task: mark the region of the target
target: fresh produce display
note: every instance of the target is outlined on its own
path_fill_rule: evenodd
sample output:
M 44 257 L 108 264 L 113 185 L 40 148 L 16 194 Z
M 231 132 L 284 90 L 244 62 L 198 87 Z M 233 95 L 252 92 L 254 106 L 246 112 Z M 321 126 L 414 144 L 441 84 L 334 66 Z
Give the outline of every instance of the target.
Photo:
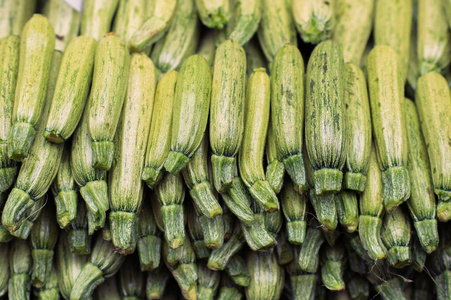
M 0 0 L 0 299 L 136 300 L 141 299 L 302 299 L 385 299 L 451 299 L 451 115 L 451 0 L 90 0 L 78 1 L 58 0 Z

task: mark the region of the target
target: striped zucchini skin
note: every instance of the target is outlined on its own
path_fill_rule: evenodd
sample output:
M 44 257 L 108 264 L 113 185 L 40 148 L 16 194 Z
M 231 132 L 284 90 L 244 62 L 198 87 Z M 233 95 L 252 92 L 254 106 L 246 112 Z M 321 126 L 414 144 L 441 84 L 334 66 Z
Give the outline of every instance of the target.
M 163 297 L 163 294 L 167 283 L 169 278 L 170 278 L 170 274 L 167 268 L 159 268 L 153 271 L 149 272 L 148 271 L 146 286 L 146 294 L 148 299 L 159 299 Z
M 123 254 L 130 254 L 134 252 L 136 245 L 136 213 L 141 205 L 144 187 L 141 180 L 141 172 L 143 167 L 150 125 L 156 85 L 156 70 L 151 60 L 143 53 L 131 56 L 130 72 L 126 97 L 115 141 L 117 148 L 113 166 L 109 176 L 109 195 L 111 211 L 110 216 L 110 221 L 113 245 Z
M 44 206 L 47 199 L 46 195 L 43 198 L 37 199 L 31 209 L 28 210 L 24 219 L 17 230 L 10 232 L 11 236 L 13 236 L 20 239 L 27 239 L 30 235 L 32 228 L 33 228 L 36 221 L 39 217 L 42 211 L 43 206 Z
M 311 300 L 315 299 L 316 282 L 317 278 L 315 274 L 304 273 L 300 268 L 298 263 L 300 248 L 302 246 L 292 246 L 293 260 L 286 265 L 286 270 L 290 277 L 290 281 L 293 291 L 294 299 L 306 299 Z
M 298 264 L 301 270 L 308 273 L 316 273 L 318 269 L 319 263 L 319 252 L 321 247 L 325 240 L 323 233 L 319 228 L 316 228 L 311 225 L 307 228 L 305 240 L 300 250 L 298 260 Z M 318 223 L 312 223 L 318 225 Z
M 306 194 L 300 194 L 295 191 L 295 186 L 291 180 L 287 180 L 284 185 L 282 189 L 280 199 L 282 208 L 286 221 L 286 230 L 288 234 L 288 239 L 290 243 L 295 244 L 301 244 L 304 242 L 307 225 L 306 221 L 307 213 L 307 203 L 308 199 Z
M 223 29 L 225 25 L 229 22 L 232 13 L 231 10 L 231 4 L 229 0 L 196 0 L 196 6 L 198 10 L 199 17 L 204 25 L 211 28 Z
M 257 35 L 262 49 L 269 62 L 272 62 L 278 50 L 287 43 L 297 45 L 296 32 L 293 22 L 293 18 L 290 12 L 289 13 L 290 7 L 288 0 L 279 1 L 281 0 L 262 0 L 262 17 Z
M 241 177 L 248 188 L 252 196 L 260 203 L 264 206 L 266 211 L 271 212 L 275 211 L 279 209 L 279 203 L 276 195 L 266 179 L 263 167 L 263 157 L 269 119 L 270 101 L 270 81 L 265 69 L 261 68 L 254 71 L 248 81 L 246 95 L 246 104 L 247 106 L 245 120 L 245 129 L 241 147 L 239 154 L 239 169 Z
M 404 103 L 404 81 L 401 75 L 399 60 L 399 56 L 391 46 L 383 45 L 378 45 L 373 48 L 368 57 L 367 62 L 367 72 L 373 133 L 380 168 L 382 172 L 384 205 L 387 212 L 391 212 L 398 206 L 410 197 L 410 184 L 409 173 L 407 169 L 408 153 L 407 133 L 405 124 Z
M 226 272 L 238 286 L 242 286 L 245 287 L 249 285 L 250 281 L 250 276 L 246 263 L 244 259 L 241 255 L 237 254 L 238 255 L 235 255 L 231 258 L 226 266 L 225 272 Z
M 247 77 L 247 78 L 251 75 L 254 70 L 255 69 L 262 68 L 266 68 L 267 70 L 268 64 L 268 63 L 259 43 L 257 37 L 253 37 L 244 47 L 246 53 L 247 67 L 246 73 Z
M 178 76 L 178 72 L 174 71 L 170 71 L 164 75 L 158 83 L 154 102 L 151 125 L 147 144 L 146 157 L 142 174 L 142 179 L 147 183 L 148 187 L 153 189 L 159 182 L 163 174 L 163 170 L 162 170 L 170 149 L 173 106 L 175 95 L 175 89 Z
M 200 26 L 197 16 L 196 8 L 194 4 L 194 0 L 178 0 L 175 13 L 174 20 L 167 32 L 165 38 L 156 43 L 152 51 L 151 57 L 156 66 L 162 73 L 166 73 L 172 70 L 178 70 L 186 58 L 194 54 L 197 46 L 199 35 Z
M 265 208 L 257 202 L 258 201 L 253 200 L 252 207 L 254 214 L 254 220 L 249 225 L 241 221 L 241 228 L 245 239 L 247 244 L 252 251 L 265 251 L 271 249 L 278 243 L 272 233 L 268 231 Z
M 358 219 L 359 215 L 358 206 L 357 193 L 353 191 L 348 191 L 342 190 L 339 194 L 335 199 L 335 202 L 338 218 L 341 225 L 346 231 L 351 233 L 357 230 L 358 224 Z
M 56 35 L 55 48 L 56 49 L 64 52 L 67 46 L 70 42 L 73 39 L 78 35 L 80 28 L 82 14 L 76 10 L 71 6 L 63 0 L 49 0 L 46 4 L 44 8 L 44 13 L 53 27 Z
M 151 15 L 148 18 L 133 34 L 130 39 L 130 47 L 132 51 L 142 51 L 150 46 L 162 38 L 166 32 L 174 15 L 176 6 L 177 0 L 153 0 L 152 3 L 153 7 Z
M 36 0 L 23 1 L 13 0 L 3 0 L 0 4 L 0 39 L 9 35 L 16 35 L 20 36 L 24 27 L 26 23 L 32 16 L 35 10 L 36 6 Z
M 235 7 L 235 10 L 230 20 L 225 29 L 228 39 L 232 39 L 242 46 L 246 44 L 250 40 L 257 30 L 260 22 L 262 13 L 261 0 L 233 0 L 231 7 Z
M 95 55 L 94 66 L 94 72 L 92 81 L 91 94 L 92 99 L 89 114 L 89 128 L 94 156 L 93 166 L 98 169 L 109 170 L 112 163 L 114 152 L 114 145 L 113 141 L 127 89 L 127 84 L 129 75 L 130 57 L 128 50 L 123 40 L 113 33 L 105 36 L 98 44 Z
M 293 0 L 293 14 L 296 26 L 304 42 L 308 43 L 317 44 L 331 37 L 335 24 L 334 8 L 336 0 Z
M 211 85 L 211 77 L 210 68 L 207 62 L 203 57 L 196 55 L 192 55 L 184 62 L 180 71 L 176 86 L 172 123 L 171 148 L 164 166 L 167 171 L 173 174 L 180 172 L 187 164 L 192 156 L 199 146 L 201 142 L 205 132 L 208 120 L 208 113 L 210 105 Z
M 137 246 L 137 250 L 139 257 L 140 268 L 142 272 L 154 270 L 159 267 L 161 258 L 162 234 L 158 228 L 155 220 L 153 216 L 153 209 L 149 197 L 149 193 L 147 193 L 147 197 L 144 198 L 141 209 L 138 216 L 137 231 L 138 239 Z
M 439 241 L 439 237 L 437 229 L 436 210 L 436 204 L 433 190 L 430 164 L 426 146 L 421 129 L 417 110 L 414 103 L 410 99 L 405 99 L 404 112 L 406 116 L 406 121 L 409 153 L 407 166 L 410 174 L 411 190 L 411 196 L 407 202 L 410 214 L 413 219 L 415 228 L 420 242 L 422 246 L 427 253 L 433 252 L 436 248 Z
M 400 61 L 400 73 L 401 81 L 404 82 L 407 75 L 409 56 L 410 36 L 412 21 L 413 0 L 401 0 L 397 1 L 387 0 L 377 0 L 375 6 L 374 37 L 375 45 L 389 45 L 398 53 Z
M 417 49 L 419 65 L 420 75 L 423 75 L 431 71 L 441 72 L 446 70 L 451 60 L 451 38 L 445 11 L 442 4 L 444 0 L 418 0 L 418 7 L 417 34 Z
M 283 162 L 285 168 L 295 185 L 295 189 L 301 193 L 307 190 L 307 185 L 302 151 L 303 147 L 304 125 L 304 63 L 300 52 L 296 46 L 288 44 L 279 49 L 276 54 L 272 67 L 271 78 L 271 123 L 274 131 L 277 153 Z
M 309 125 L 305 126 L 305 141 L 308 155 L 314 169 L 314 187 L 316 195 L 320 196 L 339 192 L 341 189 L 343 174 L 342 170 L 346 159 L 346 133 L 344 92 L 345 86 L 345 67 L 342 54 L 338 44 L 331 41 L 325 41 L 316 46 L 310 58 L 307 69 L 307 77 L 306 81 L 307 91 L 305 106 L 305 123 Z
M 345 247 L 341 244 L 337 244 L 333 246 L 327 245 L 322 249 L 321 258 L 322 261 L 321 272 L 322 281 L 326 288 L 332 291 L 340 291 L 345 289 L 345 283 L 343 278 L 343 274 L 345 270 L 346 258 Z
M 449 88 L 444 77 L 437 73 L 431 72 L 420 77 L 418 81 L 415 99 L 418 110 L 422 132 L 424 136 L 429 158 L 431 165 L 432 180 L 435 192 L 440 200 L 447 201 L 451 199 L 451 146 L 450 142 L 451 136 L 451 119 L 449 113 L 451 110 L 451 97 Z
M 128 46 L 128 44 L 131 38 L 135 31 L 139 29 L 145 21 L 148 16 L 146 13 L 149 5 L 150 6 L 156 1 L 136 0 L 119 0 L 119 3 L 117 12 L 113 27 L 113 31 L 119 36 L 125 40 Z
M 270 116 L 270 121 L 268 127 L 267 139 L 266 144 L 266 154 L 267 162 L 266 175 L 266 179 L 276 194 L 278 194 L 282 188 L 284 181 L 285 168 L 282 160 L 279 156 L 277 150 L 276 143 L 276 139 L 271 119 Z
M 374 4 L 375 0 L 365 0 L 361 1 L 345 0 L 336 0 L 336 6 L 335 10 L 336 20 L 333 35 L 333 39 L 340 45 L 343 52 L 343 56 L 345 63 L 351 63 L 359 67 L 359 65 L 373 26 Z
M 118 6 L 119 0 L 87 0 L 83 2 L 83 11 L 81 24 L 80 35 L 86 35 L 92 37 L 98 41 L 100 41 L 106 33 L 110 32 L 111 24 L 112 19 Z
M 88 94 L 91 82 L 96 46 L 96 42 L 94 38 L 87 36 L 81 36 L 72 40 L 68 46 L 63 56 L 48 119 L 46 123 L 45 131 L 43 133 L 47 141 L 55 143 L 62 143 L 70 137 L 76 128 L 81 118 Z
M 215 60 L 213 70 L 209 126 L 210 132 L 210 144 L 212 152 L 211 158 L 214 184 L 217 191 L 222 193 L 230 188 L 234 174 L 234 169 L 236 162 L 236 157 L 240 148 L 243 136 L 244 126 L 246 58 L 244 50 L 238 43 L 232 40 L 226 40 L 216 49 Z
M 282 292 L 285 273 L 283 268 L 278 264 L 275 252 L 266 253 L 258 252 L 250 252 L 247 258 L 247 265 L 250 275 L 250 281 L 249 285 L 245 290 L 247 299 L 279 299 Z
M 21 37 L 19 67 L 15 98 L 13 117 L 13 126 L 11 127 L 8 152 L 10 158 L 21 162 L 27 156 L 36 135 L 36 127 L 41 116 L 45 100 L 52 56 L 55 45 L 55 36 L 53 28 L 46 18 L 41 15 L 34 15 L 25 26 Z
M 18 72 L 20 39 L 16 36 L 11 35 L 0 40 L 0 193 L 2 193 L 9 189 L 13 184 L 18 172 L 18 167 L 16 162 L 8 157 L 8 137 L 11 129 L 15 92 Z
M 9 248 L 10 248 L 9 244 L 4 243 L 0 243 L 0 255 L 5 258 L 0 261 L 0 270 L 1 268 L 2 272 L 0 275 L 0 296 L 5 296 L 3 295 L 7 294 L 8 288 L 8 282 L 10 277 L 9 262 Z
M 9 195 L 2 214 L 2 224 L 11 232 L 17 230 L 21 224 L 27 217 L 27 213 L 33 206 L 36 200 L 43 197 L 50 187 L 57 173 L 62 157 L 64 145 L 60 145 L 48 143 L 42 135 L 38 135 L 35 140 L 30 150 L 29 158 L 21 165 L 15 186 Z M 63 55 L 58 51 L 54 51 L 49 73 L 47 94 L 44 100 L 44 107 L 41 120 L 36 128 L 38 132 L 43 131 L 50 107 L 61 61 Z
M 8 283 L 8 287 L 9 297 L 12 300 L 26 299 L 30 299 L 31 282 L 29 273 L 30 274 L 32 262 L 31 251 L 28 241 L 17 239 L 15 239 L 11 246 L 9 253 L 10 278 Z
M 360 68 L 352 64 L 346 64 L 346 81 L 345 96 L 346 138 L 347 148 L 346 171 L 344 178 L 344 187 L 348 189 L 363 192 L 366 182 L 366 177 L 372 138 L 371 118 L 368 94 L 365 75 Z

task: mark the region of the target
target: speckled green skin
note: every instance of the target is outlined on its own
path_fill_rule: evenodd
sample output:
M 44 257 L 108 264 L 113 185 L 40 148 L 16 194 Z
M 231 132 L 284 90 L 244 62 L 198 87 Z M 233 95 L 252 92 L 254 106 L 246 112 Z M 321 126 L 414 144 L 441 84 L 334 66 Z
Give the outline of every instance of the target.
M 284 278 L 285 280 L 285 270 L 278 264 L 275 252 L 266 253 L 258 252 L 250 252 L 247 259 L 247 265 L 250 275 L 250 281 L 249 285 L 245 290 L 247 299 L 255 300 L 258 299 L 278 299 L 282 293 Z
M 266 153 L 267 165 L 265 175 L 266 173 L 266 179 L 276 194 L 278 194 L 282 188 L 284 181 L 285 169 L 284 165 L 282 161 L 278 155 L 276 145 L 275 136 L 271 120 L 270 118 L 265 149 Z
M 238 43 L 243 46 L 250 40 L 257 30 L 261 19 L 262 13 L 261 0 L 239 0 L 234 2 L 234 8 L 232 5 L 232 9 L 235 8 L 235 11 L 232 16 L 225 29 L 228 38 L 234 40 Z
M 337 244 L 332 247 L 328 245 L 324 248 L 321 254 L 322 267 L 321 268 L 321 276 L 323 284 L 330 290 L 335 291 L 339 291 L 345 289 L 345 283 L 343 277 L 345 269 L 346 259 L 346 254 L 344 246 L 341 244 Z
M 7 0 L 0 3 L 0 39 L 9 35 L 21 35 L 23 28 L 26 23 L 32 16 L 35 11 L 36 7 L 36 0 L 24 1 Z
M 231 6 L 230 1 L 226 0 L 196 0 L 196 6 L 198 10 L 199 17 L 204 25 L 210 28 L 214 28 L 221 29 L 228 23 L 231 17 Z
M 95 38 L 98 42 L 102 39 L 104 35 L 110 32 L 111 24 L 113 17 L 118 6 L 119 0 L 87 0 L 83 2 L 83 9 L 82 20 L 81 24 L 80 35 L 86 35 Z
M 31 250 L 28 241 L 19 239 L 15 239 L 11 247 L 9 254 L 10 278 L 8 284 L 8 290 L 9 298 L 15 300 L 26 299 L 30 299 L 31 282 L 29 274 L 31 270 L 32 265 L 32 261 Z

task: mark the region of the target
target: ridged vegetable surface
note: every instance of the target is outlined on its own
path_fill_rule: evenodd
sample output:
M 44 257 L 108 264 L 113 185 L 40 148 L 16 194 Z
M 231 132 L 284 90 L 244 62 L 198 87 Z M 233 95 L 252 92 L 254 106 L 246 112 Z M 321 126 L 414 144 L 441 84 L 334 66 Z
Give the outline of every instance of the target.
M 274 252 L 265 253 L 259 252 L 252 252 L 248 255 L 247 262 L 248 269 L 251 276 L 250 283 L 246 290 L 246 297 L 249 299 L 279 299 L 281 295 L 285 276 L 285 272 L 283 268 L 281 268 L 277 262 L 276 256 Z
M 229 22 L 231 15 L 231 10 L 232 6 L 229 0 L 196 0 L 196 4 L 198 11 L 199 16 L 203 24 L 208 27 L 213 28 L 221 29 Z
M 393 212 L 384 216 L 381 234 L 382 239 L 388 251 L 388 261 L 393 267 L 401 268 L 409 264 L 411 260 L 411 255 L 409 245 L 411 237 L 410 231 L 411 231 L 409 219 L 403 208 L 401 207 Z
M 296 26 L 304 42 L 308 43 L 317 44 L 329 38 L 333 32 L 335 24 L 335 19 L 334 8 L 336 0 L 293 0 L 293 13 Z

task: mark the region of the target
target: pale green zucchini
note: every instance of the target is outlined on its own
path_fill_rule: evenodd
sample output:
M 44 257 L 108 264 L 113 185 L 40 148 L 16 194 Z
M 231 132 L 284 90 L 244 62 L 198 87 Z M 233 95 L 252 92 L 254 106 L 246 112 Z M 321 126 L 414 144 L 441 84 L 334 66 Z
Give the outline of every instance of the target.
M 369 257 L 374 260 L 381 260 L 387 257 L 387 251 L 381 239 L 380 232 L 382 224 L 381 216 L 384 209 L 383 202 L 383 196 L 381 172 L 378 163 L 374 146 L 372 146 L 369 160 L 367 185 L 364 191 L 359 198 L 359 206 L 360 210 L 359 223 L 359 237 L 364 248 L 368 253 Z
M 353 232 L 357 229 L 359 220 L 359 216 L 357 194 L 355 191 L 348 191 L 342 190 L 339 194 L 335 199 L 335 203 L 339 222 L 343 228 L 344 227 L 347 232 Z
M 32 264 L 31 250 L 28 241 L 17 239 L 15 239 L 11 245 L 11 248 L 9 252 L 9 256 L 10 278 L 8 284 L 8 298 L 11 300 L 17 300 L 30 299 L 31 282 L 30 275 Z
M 178 70 L 186 58 L 194 54 L 196 50 L 199 36 L 200 25 L 197 16 L 196 8 L 194 4 L 194 0 L 178 0 L 175 13 L 174 20 L 167 32 L 165 38 L 156 43 L 152 51 L 151 57 L 156 66 L 162 73 L 166 73 L 172 70 Z
M 17 162 L 16 162 L 8 157 L 8 139 L 12 122 L 15 90 L 16 88 L 19 60 L 19 52 L 20 42 L 19 37 L 11 35 L 0 40 L 0 193 L 2 193 L 9 189 L 13 184 L 17 175 L 18 169 Z
M 335 26 L 335 19 L 334 8 L 336 0 L 293 0 L 293 14 L 296 27 L 304 42 L 308 43 L 317 44 L 331 37 Z
M 307 225 L 306 221 L 307 213 L 307 200 L 308 202 L 307 194 L 300 194 L 295 191 L 295 186 L 291 180 L 286 180 L 281 192 L 280 199 L 281 204 L 282 208 L 286 221 L 286 230 L 288 234 L 288 239 L 290 243 L 295 244 L 301 244 L 304 242 Z
M 358 67 L 352 64 L 346 64 L 346 86 L 344 95 L 346 124 L 346 139 L 347 147 L 346 170 L 344 178 L 344 188 L 361 192 L 365 189 L 367 169 L 371 147 L 372 135 L 371 118 L 369 101 L 365 75 Z
M 243 246 L 245 242 L 240 227 L 237 223 L 234 229 L 233 234 L 229 240 L 224 243 L 222 247 L 213 250 L 208 258 L 208 268 L 212 269 L 217 271 L 224 270 L 228 264 L 231 258 L 239 252 Z
M 443 0 L 418 0 L 417 42 L 417 50 L 420 75 L 423 75 L 431 71 L 442 72 L 446 70 L 451 60 L 451 38 L 447 20 L 446 13 L 442 6 Z
M 54 143 L 62 143 L 70 137 L 76 128 L 81 118 L 88 94 L 91 83 L 96 47 L 96 42 L 94 38 L 86 36 L 81 36 L 72 40 L 64 53 L 49 114 L 45 129 L 43 133 L 47 141 Z
M 231 11 L 232 7 L 230 1 L 231 0 L 195 0 L 198 11 L 199 17 L 204 25 L 211 28 L 223 29 L 225 25 L 229 22 L 232 13 Z
M 322 249 L 321 258 L 322 265 L 321 268 L 321 275 L 322 281 L 326 288 L 332 291 L 340 291 L 345 289 L 345 283 L 343 278 L 343 274 L 345 270 L 346 266 L 346 255 L 344 246 L 342 244 L 338 244 L 333 246 L 327 245 Z
M 236 161 L 236 157 L 240 148 L 244 130 L 245 91 L 246 75 L 246 58 L 244 50 L 238 43 L 232 40 L 227 40 L 219 45 L 216 51 L 213 72 L 211 95 L 210 112 L 209 116 L 210 144 L 212 152 L 211 158 L 213 174 L 213 180 L 216 190 L 221 193 L 227 191 L 231 187 Z
M 412 21 L 413 0 L 401 0 L 397 1 L 389 0 L 377 0 L 375 6 L 374 37 L 375 45 L 387 45 L 392 47 L 398 53 L 400 66 L 398 72 L 399 72 L 400 80 L 404 83 L 406 79 L 409 59 L 410 36 Z
M 345 100 L 344 96 L 346 72 L 342 54 L 339 45 L 332 41 L 325 41 L 316 46 L 311 55 L 307 68 L 305 114 L 305 142 L 309 159 L 314 169 L 314 189 L 317 196 L 338 193 L 341 189 L 343 174 L 342 170 L 346 160 L 346 145 Z
M 211 83 L 211 79 L 210 68 L 207 62 L 203 57 L 196 55 L 191 55 L 183 64 L 177 80 L 172 121 L 171 148 L 164 166 L 167 171 L 173 174 L 180 172 L 188 163 L 191 157 L 200 145 L 205 132 L 208 120 L 208 113 L 210 105 Z
M 44 8 L 44 13 L 52 25 L 54 29 L 56 38 L 55 45 L 55 49 L 59 50 L 64 52 L 67 46 L 70 42 L 73 39 L 78 35 L 80 28 L 82 14 L 76 10 L 65 1 L 63 0 L 49 0 L 46 4 Z
M 196 205 L 194 205 L 196 213 L 199 217 L 199 221 L 202 229 L 204 239 L 204 243 L 206 247 L 212 249 L 216 249 L 221 248 L 226 238 L 225 236 L 228 224 L 226 216 L 227 211 L 225 209 L 222 215 L 217 215 L 211 218 L 207 216 L 202 214 L 199 209 Z
M 241 228 L 245 239 L 249 247 L 253 251 L 263 251 L 268 250 L 275 246 L 277 242 L 275 238 L 268 230 L 266 223 L 266 216 L 264 207 L 257 202 L 258 201 L 253 200 L 252 207 L 254 213 L 253 217 L 254 217 L 253 221 L 249 225 L 241 221 Z
M 119 4 L 115 20 L 113 26 L 113 31 L 119 36 L 125 40 L 127 45 L 129 45 L 129 42 L 132 36 L 142 25 L 148 17 L 147 12 L 148 6 L 152 6 L 155 1 L 137 0 L 119 0 Z
M 243 46 L 250 40 L 257 30 L 260 22 L 262 13 L 261 0 L 231 0 L 231 6 L 234 11 L 232 15 L 230 20 L 226 26 L 225 31 L 227 38 L 235 41 L 239 44 Z
M 433 252 L 436 248 L 439 241 L 439 237 L 437 229 L 436 210 L 436 204 L 434 195 L 430 192 L 433 190 L 430 165 L 425 142 L 421 130 L 420 123 L 415 104 L 410 100 L 406 98 L 405 101 L 404 111 L 406 118 L 408 145 L 408 149 L 409 153 L 407 166 L 410 174 L 411 190 L 411 197 L 406 201 L 420 242 L 422 246 L 427 253 Z
M 206 247 L 204 239 L 203 229 L 199 220 L 199 217 L 196 212 L 194 208 L 190 208 L 188 211 L 188 220 L 187 225 L 193 247 L 194 250 L 198 259 L 208 259 L 211 251 Z
M 420 77 L 418 81 L 415 98 L 419 116 L 422 131 L 424 136 L 429 158 L 431 165 L 432 180 L 435 192 L 440 200 L 447 201 L 451 199 L 451 160 L 449 159 L 451 156 L 451 118 L 449 112 L 451 109 L 451 96 L 449 87 L 444 77 L 437 73 L 431 72 Z
M 92 147 L 94 155 L 93 166 L 97 169 L 110 170 L 115 150 L 113 140 L 117 127 L 125 97 L 129 75 L 130 57 L 128 50 L 123 40 L 113 33 L 111 33 L 100 40 L 97 46 L 94 64 L 94 72 L 92 81 L 91 94 L 92 99 L 89 112 L 89 131 L 92 142 Z
M 378 45 L 373 48 L 367 59 L 367 72 L 373 133 L 376 151 L 382 175 L 384 205 L 387 212 L 392 212 L 402 203 L 410 197 L 410 184 L 409 173 L 407 169 L 408 153 L 407 130 L 406 131 L 404 108 L 404 83 L 405 81 L 401 75 L 399 60 L 399 56 L 391 46 L 383 45 Z
M 127 91 L 115 141 L 117 148 L 112 168 L 109 177 L 110 221 L 113 244 L 121 254 L 130 254 L 134 252 L 137 241 L 136 231 L 135 231 L 137 219 L 136 213 L 141 205 L 144 187 L 141 178 L 141 173 L 144 163 L 146 148 L 150 127 L 156 84 L 156 70 L 151 60 L 144 54 L 135 54 L 131 57 L 130 70 Z
M 270 117 L 268 128 L 267 138 L 265 147 L 267 163 L 266 172 L 266 179 L 276 194 L 278 194 L 283 186 L 284 180 L 285 168 L 282 160 L 278 154 L 276 144 L 276 139 L 273 127 L 273 124 Z
M 408 68 L 407 79 L 406 79 L 408 86 L 406 86 L 406 93 L 410 96 L 414 95 L 416 88 L 418 79 L 420 75 L 419 70 L 419 64 L 417 52 L 417 25 L 415 20 L 413 20 L 410 42 L 410 51 L 408 64 Z M 410 95 L 409 94 L 410 91 Z
M 163 174 L 163 166 L 169 152 L 170 148 L 173 105 L 175 94 L 175 90 L 178 74 L 176 71 L 170 71 L 164 75 L 158 83 L 156 91 L 153 109 L 151 125 L 147 144 L 146 157 L 142 174 L 142 178 L 152 190 L 158 184 Z
M 277 51 L 276 55 L 273 62 L 271 74 L 271 124 L 274 131 L 274 139 L 276 146 L 278 156 L 283 161 L 285 169 L 289 175 L 293 182 L 296 190 L 301 193 L 307 190 L 307 186 L 302 149 L 303 149 L 304 123 L 304 63 L 300 52 L 295 45 L 285 45 Z
M 21 166 L 15 186 L 9 195 L 2 214 L 2 224 L 10 231 L 16 231 L 27 218 L 27 213 L 33 206 L 36 200 L 44 196 L 51 185 L 57 173 L 60 162 L 62 158 L 64 144 L 51 144 L 46 141 L 43 136 L 38 134 L 31 148 L 27 159 Z M 49 72 L 47 94 L 44 100 L 44 106 L 42 116 L 37 128 L 38 133 L 44 129 L 46 120 L 48 115 L 55 86 L 62 55 L 60 51 L 54 51 Z
M 276 195 L 266 179 L 263 167 L 263 157 L 269 119 L 270 107 L 270 81 L 265 69 L 256 69 L 248 80 L 246 96 L 246 107 L 247 105 L 245 120 L 244 134 L 241 147 L 239 154 L 239 169 L 241 177 L 248 188 L 252 196 L 260 203 L 264 206 L 266 211 L 272 212 L 279 209 L 279 203 Z
M 119 2 L 119 0 L 85 0 L 83 3 L 83 9 L 81 25 L 80 35 L 86 35 L 92 37 L 98 41 L 100 41 L 109 31 L 110 33 L 111 23 Z
M 27 156 L 36 135 L 36 128 L 41 117 L 45 101 L 53 51 L 55 47 L 55 34 L 52 26 L 44 16 L 35 14 L 27 23 L 21 36 L 19 67 L 15 97 L 13 116 L 12 120 L 13 124 L 9 134 L 9 142 L 8 153 L 9 157 L 20 162 Z
M 336 20 L 333 33 L 333 39 L 340 45 L 343 52 L 343 56 L 345 63 L 351 63 L 359 67 L 359 65 L 373 26 L 374 4 L 375 0 L 365 0 L 361 1 L 347 0 L 335 0 L 335 12 Z
M 91 244 L 92 234 L 96 228 L 90 228 L 90 226 L 88 218 L 88 214 L 91 213 L 88 209 L 86 203 L 81 199 L 79 199 L 77 205 L 77 214 L 75 219 L 71 223 L 68 227 L 68 238 L 71 252 L 80 255 L 86 255 L 91 253 Z
M 290 11 L 291 6 L 288 0 L 262 0 L 262 16 L 259 28 L 257 32 L 258 38 L 262 49 L 268 61 L 272 62 L 278 50 L 287 43 L 297 45 L 296 30 L 294 27 L 292 14 Z
M 201 56 L 205 58 L 210 66 L 213 66 L 214 61 L 216 52 L 216 45 L 215 40 L 217 33 L 213 30 L 208 30 L 204 33 L 203 33 L 198 46 L 196 54 Z
M 247 259 L 247 265 L 250 275 L 250 281 L 249 285 L 245 290 L 247 299 L 253 300 L 260 299 L 279 299 L 281 295 L 283 287 L 283 283 L 285 278 L 285 270 L 278 264 L 276 254 L 273 252 L 268 253 L 256 252 L 249 252 Z
M 35 11 L 36 5 L 36 0 L 4 0 L 0 2 L 0 39 L 9 35 L 16 35 L 20 36 L 24 27 L 26 23 L 32 16 Z
M 134 32 L 129 41 L 131 50 L 134 51 L 142 51 L 150 46 L 162 38 L 168 29 L 175 12 L 177 0 L 153 0 L 145 5 L 153 5 L 150 16 L 146 16 L 148 19 Z

